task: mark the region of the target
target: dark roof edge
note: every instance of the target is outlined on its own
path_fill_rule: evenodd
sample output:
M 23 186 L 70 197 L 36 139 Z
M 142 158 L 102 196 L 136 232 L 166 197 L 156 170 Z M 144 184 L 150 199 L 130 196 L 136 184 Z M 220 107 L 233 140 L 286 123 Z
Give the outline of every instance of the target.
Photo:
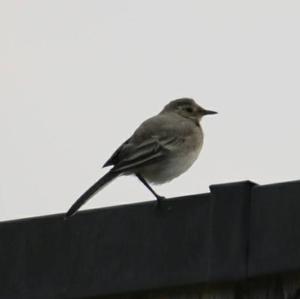
M 68 221 L 64 221 L 61 214 L 0 222 L 0 298 L 17 298 L 27 299 L 42 298 L 47 294 L 48 299 L 71 298 L 80 298 L 196 284 L 201 283 L 243 280 L 262 275 L 300 271 L 300 216 L 300 181 L 263 185 L 258 185 L 250 181 L 244 181 L 225 184 L 212 185 L 209 193 L 173 198 L 164 202 L 162 209 L 157 209 L 153 202 L 138 203 L 88 210 L 79 213 Z

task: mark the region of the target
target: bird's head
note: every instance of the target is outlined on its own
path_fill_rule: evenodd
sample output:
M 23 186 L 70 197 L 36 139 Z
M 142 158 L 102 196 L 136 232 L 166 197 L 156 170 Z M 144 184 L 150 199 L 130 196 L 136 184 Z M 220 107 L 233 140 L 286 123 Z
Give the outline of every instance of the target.
M 179 114 L 181 116 L 192 120 L 198 122 L 202 119 L 203 116 L 208 115 L 217 114 L 217 112 L 209 110 L 207 110 L 198 105 L 193 99 L 189 98 L 181 98 L 172 101 L 165 106 L 162 112 L 162 113 L 166 113 L 171 112 Z

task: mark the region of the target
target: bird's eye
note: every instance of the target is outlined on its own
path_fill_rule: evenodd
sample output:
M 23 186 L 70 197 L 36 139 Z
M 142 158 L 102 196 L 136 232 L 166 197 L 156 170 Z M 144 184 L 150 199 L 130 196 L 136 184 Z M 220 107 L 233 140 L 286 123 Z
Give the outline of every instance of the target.
M 185 107 L 184 110 L 189 113 L 192 113 L 193 111 L 194 110 L 190 107 Z

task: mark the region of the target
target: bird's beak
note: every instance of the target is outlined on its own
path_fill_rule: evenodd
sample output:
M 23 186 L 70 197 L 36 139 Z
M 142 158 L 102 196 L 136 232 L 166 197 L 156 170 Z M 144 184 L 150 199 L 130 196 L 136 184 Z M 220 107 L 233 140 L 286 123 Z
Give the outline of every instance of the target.
M 205 115 L 210 115 L 217 114 L 217 112 L 216 111 L 208 110 L 204 110 L 203 113 Z

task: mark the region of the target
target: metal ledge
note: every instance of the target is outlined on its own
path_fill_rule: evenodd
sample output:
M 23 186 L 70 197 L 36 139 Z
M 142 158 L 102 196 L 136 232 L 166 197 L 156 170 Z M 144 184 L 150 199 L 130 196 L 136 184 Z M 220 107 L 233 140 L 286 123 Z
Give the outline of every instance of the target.
M 218 282 L 243 280 L 263 274 L 270 274 L 300 270 L 300 181 L 261 186 L 248 182 L 241 182 L 211 186 L 211 193 L 170 199 L 165 202 L 162 209 L 158 210 L 153 202 L 148 202 L 81 212 L 68 221 L 64 221 L 62 215 L 55 215 L 0 223 L 0 298 L 11 299 L 32 299 L 81 298 L 167 288 L 210 282 Z

